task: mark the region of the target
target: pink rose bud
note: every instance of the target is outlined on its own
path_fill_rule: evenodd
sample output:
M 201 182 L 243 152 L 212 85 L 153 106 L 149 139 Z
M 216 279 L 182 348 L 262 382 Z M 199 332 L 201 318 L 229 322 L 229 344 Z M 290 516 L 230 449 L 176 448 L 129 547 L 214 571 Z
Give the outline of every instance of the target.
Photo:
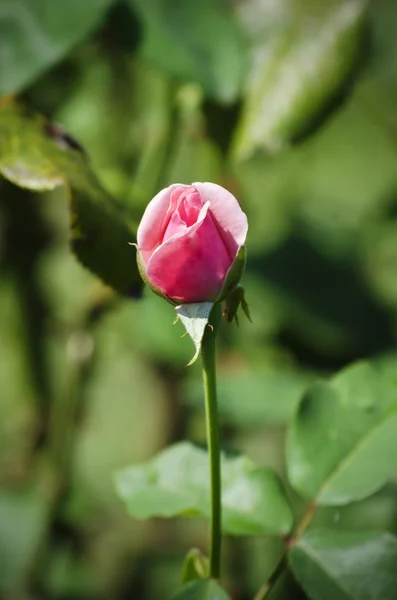
M 175 184 L 160 191 L 147 206 L 137 231 L 138 262 L 143 277 L 154 291 L 166 297 L 176 304 L 194 303 L 217 300 L 222 289 L 227 273 L 237 257 L 239 250 L 245 243 L 248 227 L 247 218 L 233 195 L 221 186 L 211 183 L 195 183 L 191 185 Z

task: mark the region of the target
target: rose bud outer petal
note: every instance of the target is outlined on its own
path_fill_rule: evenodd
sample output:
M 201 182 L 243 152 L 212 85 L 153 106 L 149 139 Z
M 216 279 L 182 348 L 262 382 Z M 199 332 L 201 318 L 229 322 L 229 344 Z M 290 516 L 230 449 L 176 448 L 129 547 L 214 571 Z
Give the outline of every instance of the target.
M 213 221 L 207 205 L 200 220 L 184 232 L 176 234 L 155 250 L 148 263 L 146 274 L 147 278 L 168 297 L 179 303 L 191 303 L 209 301 L 213 301 L 217 298 L 231 263 L 228 253 L 224 244 Z
M 192 184 L 200 193 L 203 203 L 210 202 L 210 211 L 217 225 L 219 231 L 229 252 L 231 258 L 233 261 L 239 248 L 245 244 L 248 228 L 248 221 L 237 200 L 231 193 L 224 188 L 216 184 L 207 182 L 197 182 Z
M 171 194 L 179 187 L 182 192 L 191 186 L 180 184 L 173 184 L 159 192 L 149 203 L 146 208 L 139 225 L 137 232 L 137 244 L 141 254 L 142 259 L 146 265 L 154 250 L 161 244 L 164 231 L 168 223 L 165 222 L 171 200 Z
M 148 285 L 151 290 L 157 295 L 161 297 L 170 303 L 175 306 L 176 303 L 171 300 L 162 290 L 154 285 L 148 278 L 146 272 L 146 266 L 143 260 L 138 248 L 137 247 L 137 252 L 136 256 L 138 269 L 141 276 L 145 284 Z

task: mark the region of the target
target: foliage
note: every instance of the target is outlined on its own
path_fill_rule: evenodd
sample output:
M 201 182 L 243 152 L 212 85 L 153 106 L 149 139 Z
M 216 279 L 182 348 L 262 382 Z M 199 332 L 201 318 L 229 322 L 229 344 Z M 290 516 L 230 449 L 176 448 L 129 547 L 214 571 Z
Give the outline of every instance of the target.
M 396 597 L 397 508 L 395 460 L 397 439 L 396 317 L 397 299 L 397 158 L 395 1 L 334 0 L 324 3 L 305 0 L 106 1 L 1 0 L 0 115 L 0 390 L 0 597 L 5 598 L 102 598 L 249 599 L 388 600 Z M 175 182 L 215 181 L 233 191 L 249 218 L 248 257 L 243 283 L 252 321 L 221 325 L 219 345 L 219 401 L 222 422 L 225 532 L 223 588 L 207 576 L 208 471 L 199 365 L 185 368 L 193 353 L 171 306 L 142 289 L 133 246 L 136 226 L 148 201 L 160 188 Z
M 209 471 L 207 452 L 192 446 L 187 441 L 170 447 L 145 466 L 129 468 L 119 473 L 116 481 L 119 495 L 125 500 L 130 514 L 136 518 L 149 518 L 155 516 L 167 517 L 186 514 L 210 516 Z M 268 468 L 254 466 L 248 458 L 237 456 L 233 457 L 223 456 L 222 465 L 223 514 L 223 529 L 225 533 L 237 535 L 288 534 L 292 525 L 292 515 L 275 475 Z

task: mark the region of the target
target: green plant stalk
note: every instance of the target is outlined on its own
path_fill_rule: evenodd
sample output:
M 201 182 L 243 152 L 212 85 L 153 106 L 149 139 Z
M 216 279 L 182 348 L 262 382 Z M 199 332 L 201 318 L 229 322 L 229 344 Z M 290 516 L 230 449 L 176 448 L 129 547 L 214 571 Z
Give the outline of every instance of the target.
M 221 551 L 221 521 L 222 517 L 221 504 L 221 462 L 216 383 L 216 336 L 221 317 L 221 306 L 217 303 L 212 310 L 209 321 L 203 338 L 201 350 L 203 367 L 203 375 L 206 421 L 207 440 L 210 464 L 211 511 L 210 544 L 210 577 L 219 579 L 220 575 Z

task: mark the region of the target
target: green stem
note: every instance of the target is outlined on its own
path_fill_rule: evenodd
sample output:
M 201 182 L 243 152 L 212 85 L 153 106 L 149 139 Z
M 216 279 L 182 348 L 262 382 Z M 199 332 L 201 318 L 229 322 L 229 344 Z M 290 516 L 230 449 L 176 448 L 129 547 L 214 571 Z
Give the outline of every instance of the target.
M 205 399 L 206 421 L 207 440 L 210 464 L 211 496 L 210 566 L 210 576 L 218 580 L 220 576 L 221 548 L 221 472 L 220 447 L 216 385 L 216 354 L 215 349 L 216 335 L 221 316 L 221 310 L 219 305 L 215 305 L 212 311 L 209 322 L 204 335 L 201 348 L 203 367 L 204 391 Z

